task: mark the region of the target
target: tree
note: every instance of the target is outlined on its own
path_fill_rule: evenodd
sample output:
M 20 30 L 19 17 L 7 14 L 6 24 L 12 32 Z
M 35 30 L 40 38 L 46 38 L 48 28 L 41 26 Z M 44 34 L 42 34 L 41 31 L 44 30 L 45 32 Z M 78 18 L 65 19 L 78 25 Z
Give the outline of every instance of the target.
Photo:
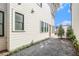
M 62 25 L 60 25 L 58 29 L 58 32 L 57 34 L 61 39 L 64 34 L 64 28 L 63 30 Z

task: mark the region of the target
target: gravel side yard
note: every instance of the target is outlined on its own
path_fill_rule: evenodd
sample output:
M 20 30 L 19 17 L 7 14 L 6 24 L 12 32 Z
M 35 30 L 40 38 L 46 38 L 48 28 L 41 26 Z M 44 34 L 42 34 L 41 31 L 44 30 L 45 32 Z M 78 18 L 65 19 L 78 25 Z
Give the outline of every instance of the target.
M 18 52 L 11 55 L 12 56 L 75 56 L 76 54 L 76 53 L 75 49 L 70 41 L 65 39 L 59 39 L 53 38 L 49 38 L 49 39 L 36 44 L 28 48 L 26 48 Z

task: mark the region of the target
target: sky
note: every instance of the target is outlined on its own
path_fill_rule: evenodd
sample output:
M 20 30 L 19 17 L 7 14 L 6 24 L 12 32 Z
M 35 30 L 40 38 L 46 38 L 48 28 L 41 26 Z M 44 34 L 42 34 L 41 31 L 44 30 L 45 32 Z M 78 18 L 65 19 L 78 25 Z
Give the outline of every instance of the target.
M 70 25 L 71 23 L 71 15 L 70 8 L 70 4 L 68 3 L 62 3 L 55 13 L 55 26 L 59 26 L 60 24 L 65 25 Z

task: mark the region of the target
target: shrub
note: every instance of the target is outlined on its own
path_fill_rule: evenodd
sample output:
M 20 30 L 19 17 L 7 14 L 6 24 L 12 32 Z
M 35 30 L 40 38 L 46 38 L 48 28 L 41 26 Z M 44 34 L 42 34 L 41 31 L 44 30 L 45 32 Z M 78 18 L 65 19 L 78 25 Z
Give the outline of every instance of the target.
M 70 26 L 67 28 L 66 37 L 72 41 L 72 43 L 75 39 L 76 41 L 76 38 L 74 34 L 71 26 Z
M 57 34 L 61 39 L 64 34 L 64 28 L 63 30 L 62 25 L 60 25 L 58 29 L 58 32 Z
M 79 56 L 79 42 L 75 39 L 73 42 L 75 48 L 78 53 Z
M 73 42 L 76 38 L 74 34 L 70 34 L 72 35 L 69 35 L 69 39 Z
M 66 36 L 68 38 L 72 37 L 73 35 L 73 31 L 71 26 L 70 25 L 67 29 Z
M 73 42 L 74 46 L 77 47 L 77 41 L 76 38 Z
M 71 40 L 76 50 L 77 55 L 79 55 L 79 43 L 76 38 L 70 25 L 67 29 L 66 36 L 67 38 Z
M 70 26 L 67 28 L 66 37 L 71 40 L 76 50 L 77 50 L 77 52 L 79 51 L 79 42 L 77 40 L 73 32 L 73 30 L 72 30 L 71 26 Z M 78 54 L 79 54 L 79 53 Z

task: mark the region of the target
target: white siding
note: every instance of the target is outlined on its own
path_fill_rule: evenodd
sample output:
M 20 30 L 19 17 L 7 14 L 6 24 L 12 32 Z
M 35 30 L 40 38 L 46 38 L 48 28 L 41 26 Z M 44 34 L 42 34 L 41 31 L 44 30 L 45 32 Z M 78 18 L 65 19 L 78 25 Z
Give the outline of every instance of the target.
M 52 20 L 54 19 L 52 19 L 50 10 L 47 4 L 43 4 L 43 7 L 41 8 L 36 4 L 29 3 L 20 5 L 14 4 L 10 4 L 10 17 L 11 15 L 10 20 L 10 25 L 9 23 L 10 27 L 10 34 L 9 32 L 10 36 L 8 44 L 9 43 L 8 47 L 9 46 L 8 50 L 11 51 L 23 45 L 25 45 L 29 43 L 31 43 L 32 39 L 35 43 L 36 42 L 49 37 L 49 33 L 40 33 L 40 22 L 41 20 L 49 24 L 52 24 Z M 16 11 L 17 12 L 24 14 L 24 32 L 13 32 L 12 25 L 13 22 L 12 21 L 13 18 L 12 13 L 12 9 Z M 32 15 L 31 11 L 33 8 L 34 12 Z
M 78 41 L 79 39 L 79 3 L 72 3 L 72 26 L 77 39 Z
M 7 35 L 7 31 L 6 27 L 7 29 L 6 23 L 7 25 L 6 21 L 7 21 L 6 17 L 7 7 L 6 9 L 7 5 L 8 4 L 2 3 L 0 3 L 0 11 L 3 11 L 4 13 L 4 27 L 5 25 L 4 29 L 5 27 L 4 34 L 6 36 L 0 37 L 0 51 L 8 49 L 7 48 L 7 38 L 6 33 Z

